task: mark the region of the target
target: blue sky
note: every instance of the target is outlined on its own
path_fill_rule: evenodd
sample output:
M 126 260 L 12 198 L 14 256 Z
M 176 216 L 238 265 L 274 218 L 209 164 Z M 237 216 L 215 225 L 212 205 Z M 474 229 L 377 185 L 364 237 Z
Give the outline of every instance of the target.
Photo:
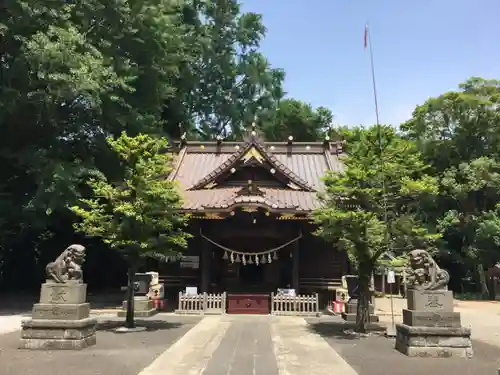
M 285 69 L 286 73 L 285 89 L 290 96 L 307 102 L 315 106 L 324 106 L 330 108 L 334 114 L 336 123 L 347 124 L 370 124 L 375 122 L 369 54 L 368 50 L 363 50 L 363 36 L 365 23 L 369 20 L 372 40 L 381 122 L 396 125 L 408 119 L 416 105 L 423 103 L 430 96 L 436 96 L 457 87 L 459 83 L 471 76 L 500 79 L 500 0 L 266 0 L 243 0 L 243 10 L 262 14 L 268 31 L 261 50 L 268 58 L 273 66 Z

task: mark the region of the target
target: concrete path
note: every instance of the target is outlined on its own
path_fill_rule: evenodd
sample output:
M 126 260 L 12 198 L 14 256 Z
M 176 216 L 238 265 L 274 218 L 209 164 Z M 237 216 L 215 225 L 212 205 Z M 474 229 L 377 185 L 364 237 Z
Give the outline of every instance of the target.
M 338 375 L 358 375 L 324 339 L 309 330 L 306 321 L 301 318 L 285 318 L 262 316 L 207 316 L 177 342 L 163 353 L 149 366 L 138 375 L 311 375 L 330 375 L 334 373 Z
M 0 316 L 0 334 L 3 334 L 13 332 L 20 329 L 21 327 L 21 321 L 29 317 L 29 315 L 24 315 L 19 314 L 15 315 L 10 315 Z
M 183 374 L 188 375 L 203 374 L 211 357 L 220 344 L 229 327 L 230 322 L 223 322 L 220 316 L 214 316 L 205 318 L 201 321 L 178 341 L 163 353 L 150 365 L 141 372 L 140 375 L 179 375 Z
M 321 375 L 358 375 L 337 352 L 321 337 L 308 329 L 308 325 L 304 319 L 296 318 L 287 318 L 283 317 L 274 321 L 271 325 L 271 334 L 273 341 L 274 350 L 279 370 L 279 375 L 304 375 L 308 374 Z

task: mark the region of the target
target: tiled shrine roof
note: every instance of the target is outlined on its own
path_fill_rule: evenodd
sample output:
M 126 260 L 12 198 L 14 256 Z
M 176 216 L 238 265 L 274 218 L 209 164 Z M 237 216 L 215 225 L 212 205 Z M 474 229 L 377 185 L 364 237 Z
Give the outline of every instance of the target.
M 321 179 L 327 170 L 342 171 L 345 165 L 341 162 L 342 152 L 342 143 L 326 140 L 322 142 L 293 142 L 292 138 L 287 142 L 265 142 L 253 132 L 242 142 L 215 141 L 211 142 L 182 142 L 177 157 L 176 166 L 169 178 L 178 181 L 183 192 L 183 210 L 190 211 L 230 210 L 236 206 L 255 205 L 273 211 L 294 211 L 310 212 L 318 206 L 317 192 L 323 188 Z M 269 184 L 264 181 L 248 181 L 248 186 L 226 183 L 226 179 L 244 167 L 264 168 L 281 184 Z

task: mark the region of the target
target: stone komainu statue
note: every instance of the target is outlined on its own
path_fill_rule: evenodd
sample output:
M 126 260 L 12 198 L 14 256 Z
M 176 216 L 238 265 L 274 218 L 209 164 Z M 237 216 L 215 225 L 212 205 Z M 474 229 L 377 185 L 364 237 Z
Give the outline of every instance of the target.
M 58 283 L 65 283 L 69 281 L 82 281 L 83 279 L 82 265 L 85 260 L 85 246 L 74 244 L 68 247 L 58 256 L 56 260 L 47 264 L 46 269 L 47 278 Z
M 440 268 L 435 261 L 427 251 L 419 249 L 410 252 L 409 255 L 410 268 L 408 271 L 408 276 L 407 280 L 409 289 L 428 290 L 437 290 L 446 289 L 450 279 L 450 277 L 447 271 Z

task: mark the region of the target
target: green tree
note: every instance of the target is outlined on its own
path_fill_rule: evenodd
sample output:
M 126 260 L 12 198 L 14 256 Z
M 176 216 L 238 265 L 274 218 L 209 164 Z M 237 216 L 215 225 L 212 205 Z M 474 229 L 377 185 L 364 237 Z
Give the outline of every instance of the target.
M 295 99 L 284 99 L 280 101 L 276 110 L 273 109 L 262 113 L 259 117 L 259 125 L 266 140 L 271 141 L 286 141 L 290 135 L 293 136 L 295 141 L 304 142 L 312 142 L 321 140 L 329 132 L 332 125 L 333 116 L 330 110 L 323 107 L 319 107 L 315 110 L 311 105 Z
M 500 81 L 474 77 L 459 85 L 458 91 L 451 91 L 434 98 L 430 98 L 423 104 L 416 107 L 410 120 L 400 126 L 406 137 L 416 141 L 426 162 L 431 164 L 437 172 L 441 172 L 452 166 L 484 156 L 491 157 L 497 157 L 500 143 Z
M 314 213 L 313 217 L 319 228 L 316 233 L 327 240 L 337 244 L 346 251 L 359 276 L 359 294 L 357 316 L 355 329 L 359 332 L 364 332 L 369 319 L 370 279 L 381 255 L 387 251 L 400 255 L 412 249 L 420 247 L 432 247 L 436 236 L 420 222 L 417 215 L 421 202 L 437 192 L 436 180 L 426 174 L 427 169 L 413 143 L 402 139 L 389 127 L 381 127 L 382 151 L 379 147 L 377 126 L 365 130 L 355 129 L 359 140 L 347 145 L 347 155 L 344 160 L 346 168 L 344 172 L 328 172 L 324 178 L 325 191 L 319 195 L 323 206 Z
M 0 41 L 1 47 L 0 70 L 0 177 L 3 182 L 0 186 L 0 211 L 3 220 L 0 235 L 0 250 L 4 255 L 0 271 L 1 284 L 15 284 L 15 269 L 42 262 L 47 248 L 61 248 L 71 241 L 73 215 L 68 215 L 66 207 L 74 203 L 81 193 L 80 185 L 96 167 L 110 175 L 118 169 L 111 161 L 105 138 L 110 135 L 118 135 L 124 130 L 132 135 L 142 132 L 156 132 L 166 125 L 162 118 L 165 102 L 177 95 L 176 81 L 181 73 L 179 67 L 196 58 L 188 41 L 182 11 L 174 0 L 151 1 L 114 0 L 104 3 L 94 0 L 70 2 L 8 0 L 0 13 Z M 55 233 L 57 238 L 51 245 L 43 246 Z M 38 281 L 38 272 L 29 272 L 33 279 Z
M 500 81 L 474 77 L 459 85 L 459 90 L 448 92 L 435 98 L 431 98 L 416 108 L 411 119 L 401 127 L 406 137 L 416 141 L 426 162 L 432 166 L 432 172 L 438 179 L 440 187 L 440 194 L 435 206 L 427 208 L 426 217 L 436 223 L 445 241 L 441 249 L 441 255 L 451 260 L 476 276 L 478 289 L 486 296 L 488 291 L 483 268 L 500 260 L 498 244 L 494 241 L 498 220 L 496 204 L 500 199 L 498 185 L 500 134 Z
M 191 48 L 197 58 L 182 67 L 183 76 L 178 82 L 178 93 L 177 100 L 171 101 L 165 111 L 165 119 L 175 118 L 186 130 L 196 131 L 201 138 L 210 139 L 218 135 L 228 138 L 238 138 L 251 123 L 255 115 L 263 111 L 275 109 L 278 101 L 283 95 L 282 83 L 284 79 L 284 72 L 280 69 L 273 68 L 263 54 L 259 52 L 259 46 L 265 35 L 266 30 L 262 22 L 262 16 L 255 13 L 242 13 L 239 0 L 190 0 L 184 5 L 184 23 L 189 26 L 189 37 Z M 178 133 L 178 126 L 172 126 L 165 130 L 170 134 Z
M 445 238 L 457 245 L 452 255 L 459 260 L 476 271 L 481 293 L 487 298 L 489 293 L 483 267 L 495 265 L 499 258 L 499 250 L 498 233 L 500 233 L 500 212 L 498 208 L 498 201 L 500 194 L 500 163 L 493 159 L 482 157 L 468 163 L 464 162 L 455 167 L 448 168 L 440 177 L 441 192 L 448 209 L 438 220 L 438 227 Z
M 113 248 L 123 251 L 129 263 L 127 310 L 126 325 L 130 328 L 134 327 L 133 299 L 134 293 L 134 277 L 141 257 L 163 258 L 177 253 L 187 246 L 187 241 L 190 235 L 183 230 L 185 225 L 184 217 L 176 213 L 181 205 L 181 199 L 175 183 L 167 178 L 171 168 L 171 155 L 166 153 L 167 141 L 163 139 L 158 139 L 145 135 L 130 137 L 124 133 L 115 140 L 108 138 L 108 144 L 120 159 L 124 174 L 120 181 L 110 182 L 101 173 L 88 181 L 92 194 L 92 198 L 82 199 L 80 205 L 71 208 L 83 220 L 75 225 L 76 229 L 92 237 L 100 237 Z

